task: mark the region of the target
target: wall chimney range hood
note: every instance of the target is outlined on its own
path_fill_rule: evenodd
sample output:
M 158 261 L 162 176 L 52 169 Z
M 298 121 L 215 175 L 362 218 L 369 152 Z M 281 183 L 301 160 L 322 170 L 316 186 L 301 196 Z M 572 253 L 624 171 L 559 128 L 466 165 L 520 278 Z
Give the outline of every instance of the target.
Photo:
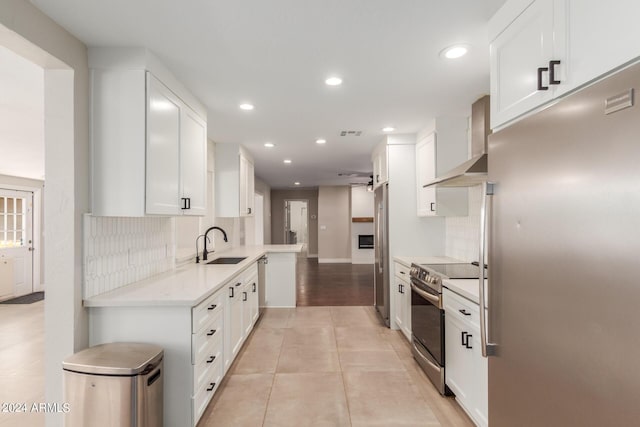
M 489 96 L 486 95 L 475 102 L 472 106 L 472 112 L 471 125 L 472 129 L 471 136 L 472 158 L 451 170 L 439 176 L 434 180 L 423 187 L 465 187 L 477 185 L 487 180 L 487 166 L 488 162 L 487 151 L 487 138 L 490 133 L 489 116 Z

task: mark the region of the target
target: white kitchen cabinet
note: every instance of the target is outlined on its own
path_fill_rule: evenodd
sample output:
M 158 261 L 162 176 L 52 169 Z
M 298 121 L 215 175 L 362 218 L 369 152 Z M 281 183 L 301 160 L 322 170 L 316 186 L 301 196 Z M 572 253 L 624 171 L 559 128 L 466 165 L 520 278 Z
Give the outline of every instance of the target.
M 254 189 L 255 183 L 253 159 L 243 147 L 237 144 L 231 144 L 217 143 L 215 150 L 215 184 L 216 188 L 215 197 L 216 201 L 215 205 L 216 215 L 222 217 L 241 217 L 254 216 Z
M 207 167 L 207 137 L 206 122 L 190 108 L 186 106 L 181 111 L 180 167 L 181 200 L 187 199 L 187 209 L 181 209 L 184 215 L 206 215 L 207 207 L 207 187 L 206 183 Z
M 265 265 L 265 306 L 270 307 L 295 307 L 297 294 L 296 287 L 296 253 L 269 253 Z
M 206 111 L 186 89 L 144 49 L 92 48 L 88 51 L 91 71 L 91 129 L 92 163 L 91 172 L 92 214 L 102 216 L 181 215 L 185 214 L 204 215 L 206 210 Z
M 392 282 L 392 290 L 396 292 L 394 299 L 395 303 L 395 313 L 394 318 L 397 326 L 409 341 L 411 341 L 411 287 L 408 272 L 408 268 L 399 263 L 395 263 L 395 276 Z
M 225 352 L 225 371 L 227 371 L 240 349 L 244 338 L 243 313 L 242 290 L 242 283 L 240 278 L 228 283 L 228 304 L 229 344 Z
M 252 330 L 257 318 L 253 313 L 251 305 L 253 304 L 252 297 L 252 284 L 257 282 L 257 263 L 255 263 L 246 270 L 229 281 L 227 285 L 228 311 L 228 333 L 225 337 L 229 345 L 225 347 L 225 373 L 239 352 L 244 342 Z
M 437 177 L 445 173 L 467 160 L 468 156 L 468 118 L 454 117 L 446 118 L 442 117 L 435 120 L 432 132 L 419 140 L 416 145 L 416 166 L 417 216 L 466 216 L 468 211 L 468 191 L 464 188 L 423 188 Z
M 168 426 L 195 426 L 220 384 L 224 374 L 223 366 L 224 342 L 226 323 L 227 299 L 225 286 L 194 307 L 181 305 L 171 306 L 148 305 L 144 306 L 118 306 L 90 307 L 89 312 L 89 346 L 112 342 L 140 342 L 153 343 L 164 348 L 164 387 L 163 410 L 164 424 Z
M 480 337 L 478 305 L 445 288 L 443 292 L 443 303 L 445 311 L 445 349 L 446 361 L 445 379 L 447 386 L 456 394 L 456 399 L 477 425 L 484 427 L 488 426 L 488 368 L 487 359 L 482 357 Z
M 146 213 L 164 215 L 206 215 L 206 123 L 153 75 L 147 72 L 147 138 L 146 161 Z
M 566 55 L 566 44 L 564 43 L 566 31 L 566 22 L 558 16 L 555 20 L 555 6 L 564 4 L 564 0 L 539 0 L 525 3 L 526 9 L 490 42 L 491 76 L 491 123 L 494 128 L 552 99 L 557 85 L 549 84 L 549 61 L 556 59 L 564 60 Z M 494 16 L 494 20 L 503 19 L 501 13 L 506 15 L 507 5 Z M 553 66 L 554 72 L 559 72 L 561 67 Z M 538 83 L 547 90 L 539 90 Z M 562 38 L 557 41 L 553 38 L 557 36 Z
M 374 188 L 376 188 L 384 183 L 388 182 L 388 165 L 387 142 L 386 137 L 385 140 L 375 148 L 372 155 L 373 171 L 373 180 Z
M 577 0 L 509 0 L 496 14 L 489 23 L 491 74 L 491 126 L 495 129 L 603 75 L 640 57 L 640 46 L 635 42 L 640 36 L 640 29 L 635 22 L 640 10 L 640 3 L 633 0 L 616 1 L 612 3 Z

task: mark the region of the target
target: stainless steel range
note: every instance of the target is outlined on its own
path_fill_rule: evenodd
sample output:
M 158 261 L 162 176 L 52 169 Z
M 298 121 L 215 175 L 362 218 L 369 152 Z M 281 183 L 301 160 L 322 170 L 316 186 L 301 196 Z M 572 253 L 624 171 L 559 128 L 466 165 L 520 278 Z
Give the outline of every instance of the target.
M 480 272 L 477 262 L 467 264 L 412 264 L 410 273 L 411 281 L 411 298 L 412 352 L 416 360 L 441 394 L 452 394 L 445 383 L 445 329 L 445 315 L 442 302 L 442 279 L 478 279 Z

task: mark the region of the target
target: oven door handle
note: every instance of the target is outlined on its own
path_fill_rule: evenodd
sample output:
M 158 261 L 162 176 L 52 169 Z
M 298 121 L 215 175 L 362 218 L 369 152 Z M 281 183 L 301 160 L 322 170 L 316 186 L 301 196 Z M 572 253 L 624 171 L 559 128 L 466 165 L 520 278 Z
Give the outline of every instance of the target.
M 411 283 L 411 289 L 415 292 L 420 296 L 432 303 L 439 308 L 441 308 L 441 300 L 439 296 L 433 295 L 427 292 L 426 292 L 415 285 L 415 284 Z
M 413 342 L 411 343 L 415 350 L 421 357 L 422 360 L 430 365 L 433 369 L 438 370 L 439 370 L 442 368 L 438 365 L 437 365 L 422 354 L 424 353 L 420 351 L 415 343 L 416 342 Z

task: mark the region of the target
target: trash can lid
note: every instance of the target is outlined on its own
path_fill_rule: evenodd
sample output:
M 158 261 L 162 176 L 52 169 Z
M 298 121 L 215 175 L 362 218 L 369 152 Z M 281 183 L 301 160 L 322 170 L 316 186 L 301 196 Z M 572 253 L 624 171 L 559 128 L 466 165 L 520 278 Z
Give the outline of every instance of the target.
M 154 367 L 163 359 L 163 349 L 157 345 L 142 343 L 107 343 L 85 349 L 70 356 L 63 361 L 63 370 L 92 374 L 122 376 L 130 376 L 143 373 L 148 366 Z

